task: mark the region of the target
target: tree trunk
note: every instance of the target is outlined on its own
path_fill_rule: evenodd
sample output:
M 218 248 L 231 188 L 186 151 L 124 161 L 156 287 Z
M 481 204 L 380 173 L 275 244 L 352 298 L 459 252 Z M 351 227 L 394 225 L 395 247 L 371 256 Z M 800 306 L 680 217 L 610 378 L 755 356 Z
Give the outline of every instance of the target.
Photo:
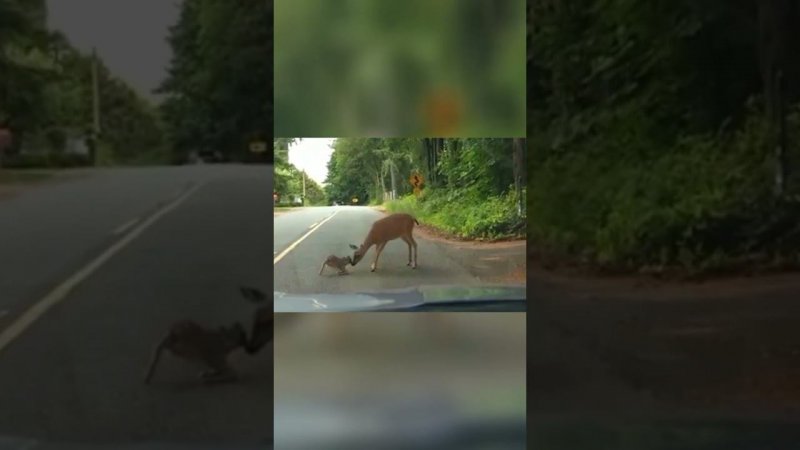
M 380 170 L 378 170 L 376 174 L 375 180 L 376 184 L 376 199 L 382 199 L 384 190 L 382 175 Z
M 769 121 L 771 145 L 774 149 L 776 167 L 774 177 L 776 195 L 781 196 L 785 193 L 789 170 L 786 156 L 785 121 L 785 105 L 795 103 L 798 98 L 798 88 L 800 88 L 800 60 L 798 52 L 798 29 L 800 29 L 800 8 L 797 0 L 757 0 L 758 12 L 759 38 L 758 46 L 760 71 L 763 85 L 766 116 Z
M 517 209 L 518 215 L 523 216 L 524 214 L 525 206 L 523 196 L 523 187 L 525 184 L 525 148 L 526 140 L 522 138 L 516 138 L 512 140 L 513 162 L 513 169 L 515 186 L 517 197 Z
M 397 188 L 396 181 L 395 166 L 393 162 L 392 163 L 389 168 L 390 168 L 391 184 L 392 194 L 392 198 L 393 200 L 397 198 Z

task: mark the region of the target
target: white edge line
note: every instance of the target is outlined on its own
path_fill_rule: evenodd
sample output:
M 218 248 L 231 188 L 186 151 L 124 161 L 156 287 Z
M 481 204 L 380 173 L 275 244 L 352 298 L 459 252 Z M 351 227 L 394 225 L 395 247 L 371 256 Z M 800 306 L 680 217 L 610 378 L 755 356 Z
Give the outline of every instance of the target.
M 273 264 L 274 265 L 276 264 L 306 238 L 315 231 L 319 228 L 325 223 L 334 217 L 339 211 L 335 211 L 334 213 L 320 222 L 315 227 L 311 229 L 304 235 L 289 246 L 278 255 L 274 257 Z
M 140 218 L 135 218 L 123 224 L 122 224 L 113 231 L 112 234 L 117 235 L 123 234 L 124 232 L 139 222 Z
M 203 185 L 199 183 L 146 219 L 130 232 L 81 269 L 64 281 L 44 297 L 28 309 L 10 325 L 0 332 L 0 352 L 20 335 L 49 309 L 60 302 L 80 283 L 86 279 L 112 257 L 133 241 L 163 216 L 176 208 Z
M 316 223 L 312 224 L 312 225 L 307 228 L 310 229 L 311 229 L 317 226 L 318 224 L 319 223 Z

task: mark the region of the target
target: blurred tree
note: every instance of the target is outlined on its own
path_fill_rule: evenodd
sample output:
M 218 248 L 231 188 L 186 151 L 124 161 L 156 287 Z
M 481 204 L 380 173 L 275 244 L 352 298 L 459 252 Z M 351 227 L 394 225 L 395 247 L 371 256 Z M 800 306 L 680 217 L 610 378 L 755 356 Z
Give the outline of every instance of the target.
M 182 4 L 179 22 L 170 29 L 169 39 L 174 55 L 167 78 L 157 91 L 166 95 L 162 112 L 169 129 L 170 141 L 178 159 L 184 158 L 192 151 L 219 151 L 228 158 L 241 159 L 252 158 L 247 147 L 252 139 L 262 139 L 272 132 L 268 129 L 271 98 L 268 82 L 271 78 L 270 42 L 271 2 L 233 2 L 221 0 L 186 0 Z M 263 158 L 273 158 L 268 151 Z

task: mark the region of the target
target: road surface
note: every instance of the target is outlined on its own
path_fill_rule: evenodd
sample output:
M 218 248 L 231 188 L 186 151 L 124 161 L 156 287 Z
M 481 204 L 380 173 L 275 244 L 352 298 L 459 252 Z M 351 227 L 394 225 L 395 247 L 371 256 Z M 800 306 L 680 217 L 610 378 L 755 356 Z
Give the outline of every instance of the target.
M 276 211 L 274 231 L 275 290 L 296 294 L 321 293 L 346 293 L 406 288 L 424 285 L 476 285 L 497 284 L 499 279 L 517 269 L 524 275 L 525 253 L 524 241 L 512 246 L 500 245 L 494 246 L 488 245 L 479 249 L 469 249 L 465 246 L 426 237 L 419 227 L 415 227 L 414 235 L 418 245 L 418 267 L 412 270 L 408 265 L 408 247 L 400 238 L 388 243 L 381 254 L 376 273 L 370 272 L 370 264 L 374 260 L 375 248 L 371 249 L 357 266 L 347 266 L 349 275 L 339 276 L 334 269 L 326 268 L 321 277 L 319 271 L 322 263 L 328 255 L 347 256 L 353 253 L 348 244 L 361 245 L 373 222 L 386 215 L 370 207 L 339 206 L 304 208 L 288 212 Z M 524 284 L 524 278 L 520 277 L 518 284 Z
M 800 421 L 800 388 L 796 380 L 800 372 L 800 336 L 798 332 L 800 276 L 792 274 L 710 281 L 700 284 L 665 283 L 642 285 L 625 280 L 559 279 L 539 277 L 532 271 L 531 283 L 536 286 L 537 301 L 531 303 L 529 330 L 535 335 L 528 350 L 529 372 L 536 372 L 539 381 L 532 389 L 535 400 L 534 415 L 539 418 L 569 415 L 649 420 L 660 418 L 790 421 Z
M 228 442 L 264 442 L 272 436 L 272 346 L 253 356 L 237 354 L 232 360 L 242 376 L 240 384 L 200 386 L 195 368 L 165 355 L 151 387 L 141 381 L 154 346 L 174 320 L 189 318 L 212 326 L 250 320 L 254 307 L 238 297 L 237 286 L 245 284 L 269 290 L 271 277 L 266 252 L 270 237 L 269 193 L 271 166 L 229 166 L 93 170 L 67 181 L 40 186 L 0 201 L 0 406 L 0 436 L 21 436 L 55 440 L 106 442 L 148 441 L 171 442 L 223 441 Z M 58 291 L 61 282 L 80 281 L 70 292 Z M 30 308 L 51 306 L 43 312 Z
M 547 274 L 534 267 L 528 280 L 536 295 L 528 313 L 528 374 L 534 374 L 529 387 L 529 432 L 536 448 L 638 449 L 707 448 L 800 448 L 800 383 L 800 334 L 797 327 L 800 316 L 800 274 L 790 274 L 717 280 L 700 283 L 657 282 L 633 278 L 590 278 Z

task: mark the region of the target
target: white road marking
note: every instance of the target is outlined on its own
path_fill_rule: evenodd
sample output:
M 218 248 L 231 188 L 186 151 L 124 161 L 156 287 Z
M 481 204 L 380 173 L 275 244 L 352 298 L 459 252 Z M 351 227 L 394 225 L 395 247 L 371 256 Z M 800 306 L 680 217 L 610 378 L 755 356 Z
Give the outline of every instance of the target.
M 204 184 L 198 184 L 193 187 L 171 202 L 166 205 L 144 221 L 97 257 L 63 282 L 32 306 L 0 333 L 0 352 L 52 307 L 64 300 L 71 291 L 95 272 L 105 263 L 122 250 L 162 217 L 176 208 Z
M 309 229 L 311 229 L 317 226 L 318 223 L 315 223 L 310 226 L 309 225 Z
M 277 264 L 277 263 L 306 238 L 315 231 L 319 228 L 325 223 L 334 217 L 338 212 L 338 210 L 328 217 L 317 224 L 305 234 L 296 241 L 289 246 L 278 255 L 274 258 L 273 265 Z
M 113 232 L 114 235 L 118 235 L 122 234 L 129 229 L 138 222 L 139 222 L 139 218 L 135 218 L 123 224 L 116 228 Z

